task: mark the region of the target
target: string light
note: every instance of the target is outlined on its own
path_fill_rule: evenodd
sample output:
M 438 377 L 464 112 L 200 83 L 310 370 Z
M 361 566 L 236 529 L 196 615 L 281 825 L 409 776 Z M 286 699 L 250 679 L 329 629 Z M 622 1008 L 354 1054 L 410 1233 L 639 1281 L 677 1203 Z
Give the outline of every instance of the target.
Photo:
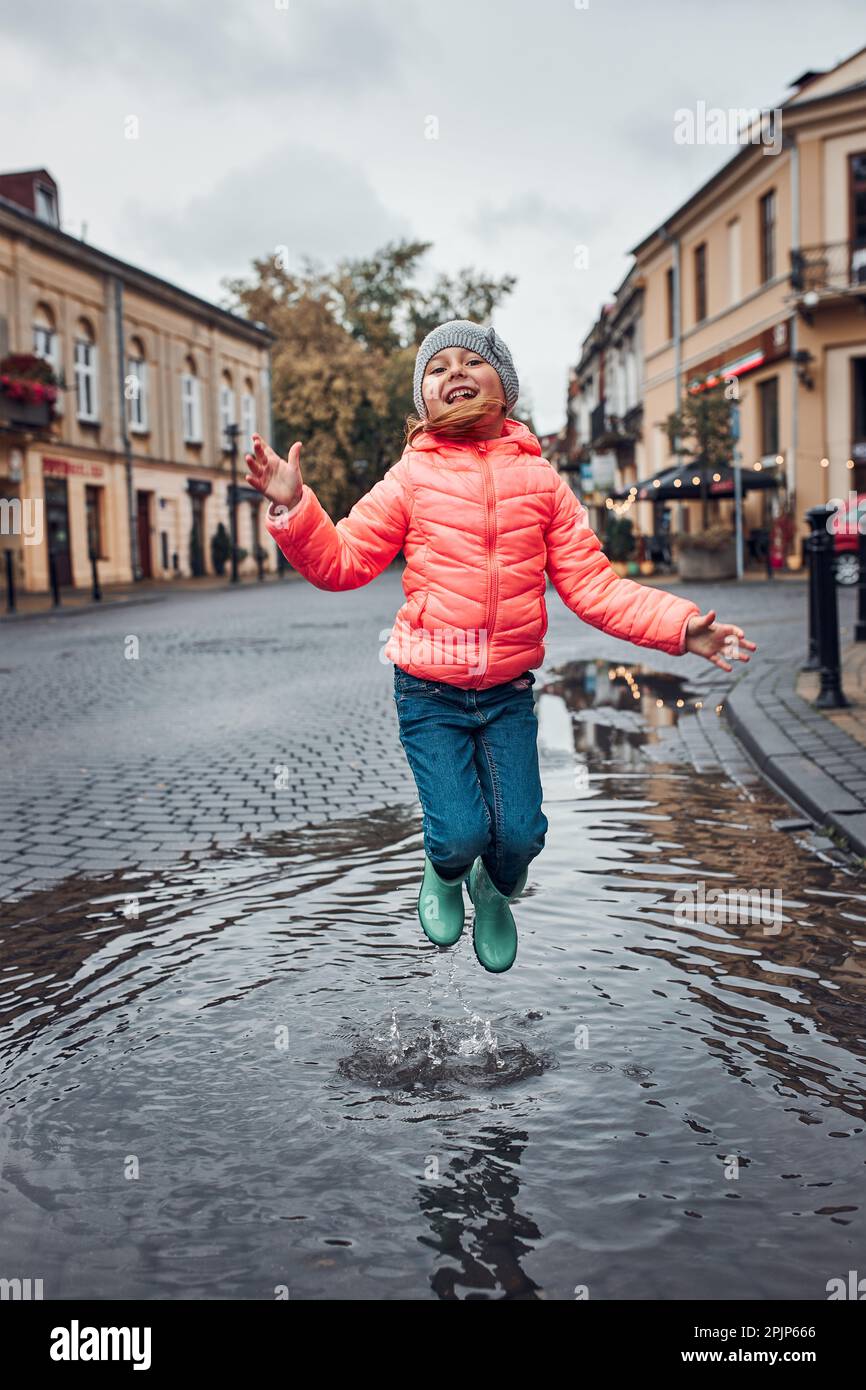
M 616 502 L 612 497 L 608 497 L 605 504 L 608 509 L 613 510 L 616 515 L 620 516 L 624 514 L 630 509 L 637 497 L 637 487 L 633 484 L 629 490 L 628 496 L 621 502 Z

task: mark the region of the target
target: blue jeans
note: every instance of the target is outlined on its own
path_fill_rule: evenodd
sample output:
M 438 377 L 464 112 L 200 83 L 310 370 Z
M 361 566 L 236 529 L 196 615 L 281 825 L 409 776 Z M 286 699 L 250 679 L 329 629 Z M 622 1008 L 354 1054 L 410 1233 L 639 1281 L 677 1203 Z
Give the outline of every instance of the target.
M 394 665 L 394 694 L 402 745 L 414 776 L 423 812 L 424 848 L 440 876 L 453 879 L 467 872 L 479 855 L 498 891 L 509 896 L 525 868 L 542 850 L 549 822 L 541 809 L 542 793 L 537 750 L 537 724 L 532 687 L 536 677 L 529 671 L 511 681 L 483 690 L 465 689 L 443 682 L 416 678 Z

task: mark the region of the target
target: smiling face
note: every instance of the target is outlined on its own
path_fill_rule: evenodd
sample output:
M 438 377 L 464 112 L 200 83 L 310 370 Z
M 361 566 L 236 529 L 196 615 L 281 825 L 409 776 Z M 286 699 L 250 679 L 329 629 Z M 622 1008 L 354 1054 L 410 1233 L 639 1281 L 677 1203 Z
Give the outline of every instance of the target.
M 495 369 L 486 361 L 471 350 L 461 347 L 445 348 L 432 357 L 426 367 L 421 389 L 428 417 L 432 424 L 451 407 L 467 400 L 483 397 L 500 404 L 492 404 L 479 421 L 479 431 L 493 430 L 498 435 L 504 417 L 505 397 L 501 380 Z

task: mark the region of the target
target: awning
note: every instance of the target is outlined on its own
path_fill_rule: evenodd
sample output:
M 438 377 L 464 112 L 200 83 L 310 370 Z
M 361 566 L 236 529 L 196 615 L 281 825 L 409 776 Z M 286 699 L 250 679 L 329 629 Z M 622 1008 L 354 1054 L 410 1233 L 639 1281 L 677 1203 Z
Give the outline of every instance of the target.
M 702 497 L 702 471 L 691 464 L 665 469 L 649 478 L 639 480 L 636 484 L 612 492 L 610 496 L 619 501 L 628 497 L 633 487 L 637 489 L 635 500 L 661 501 L 698 499 Z M 785 479 L 775 465 L 758 469 L 751 467 L 740 469 L 742 492 L 785 486 Z M 726 464 L 706 473 L 708 498 L 733 497 L 735 493 L 734 469 Z

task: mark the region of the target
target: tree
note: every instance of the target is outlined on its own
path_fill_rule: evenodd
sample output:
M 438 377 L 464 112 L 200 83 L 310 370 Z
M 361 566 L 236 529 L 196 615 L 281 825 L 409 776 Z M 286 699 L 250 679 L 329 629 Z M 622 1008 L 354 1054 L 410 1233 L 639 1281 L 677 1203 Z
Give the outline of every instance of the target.
M 268 327 L 277 337 L 272 354 L 272 389 L 275 429 L 274 448 L 284 456 L 295 437 L 304 441 L 301 463 L 304 476 L 331 515 L 342 514 L 379 479 L 402 452 L 405 419 L 412 406 L 412 380 L 417 347 L 428 329 L 449 318 L 470 318 L 483 323 L 516 284 L 514 276 L 493 281 L 464 268 L 453 280 L 440 273 L 429 290 L 419 288 L 420 263 L 432 244 L 415 240 L 389 244 L 369 258 L 345 259 L 328 271 L 307 258 L 298 273 L 291 273 L 272 259 L 253 260 L 253 278 L 224 281 L 231 298 L 225 305 Z
M 698 393 L 687 393 L 678 410 L 668 416 L 665 427 L 671 450 L 684 456 L 701 478 L 702 526 L 705 531 L 708 526 L 709 504 L 708 487 L 710 476 L 721 467 L 731 465 L 734 449 L 732 401 L 726 398 L 724 385 Z

